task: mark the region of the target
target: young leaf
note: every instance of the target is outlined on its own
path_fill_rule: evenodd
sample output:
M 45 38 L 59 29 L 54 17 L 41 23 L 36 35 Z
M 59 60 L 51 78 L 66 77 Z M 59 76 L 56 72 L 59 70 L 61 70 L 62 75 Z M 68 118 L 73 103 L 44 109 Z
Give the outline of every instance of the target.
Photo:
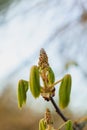
M 30 81 L 29 79 L 30 83 L 29 86 L 30 84 L 30 90 L 34 98 L 35 98 L 39 97 L 40 93 L 40 79 L 38 67 L 35 65 L 31 67 L 30 74 Z
M 44 119 L 41 119 L 39 122 L 39 130 L 46 130 L 46 125 L 44 121 Z
M 19 80 L 18 85 L 18 105 L 20 109 L 25 102 L 26 104 L 26 93 L 28 89 L 28 81 L 23 80 Z
M 68 106 L 70 99 L 71 85 L 71 75 L 70 74 L 66 74 L 63 78 L 61 84 L 60 83 L 59 94 L 59 106 L 62 108 L 64 108 Z
M 73 130 L 73 128 L 71 120 L 68 120 L 66 123 L 66 125 L 65 128 L 66 126 L 65 130 Z
M 54 83 L 55 79 L 55 76 L 53 71 L 51 67 L 49 67 L 48 70 L 48 78 L 49 84 L 50 84 Z

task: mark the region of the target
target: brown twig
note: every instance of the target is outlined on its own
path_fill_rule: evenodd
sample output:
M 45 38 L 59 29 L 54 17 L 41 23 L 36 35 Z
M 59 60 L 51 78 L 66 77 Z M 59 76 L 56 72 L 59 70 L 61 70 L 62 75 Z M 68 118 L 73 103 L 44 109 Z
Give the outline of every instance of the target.
M 51 97 L 50 96 L 50 100 L 56 110 L 56 111 L 58 114 L 58 116 L 59 114 L 61 118 L 66 122 L 68 120 L 63 114 L 60 110 L 58 106 L 56 104 L 53 98 Z
M 50 97 L 50 100 L 56 110 L 57 114 L 62 118 L 64 122 L 68 121 L 68 120 L 64 115 L 56 104 L 53 98 L 54 97 Z M 73 126 L 73 130 L 83 130 L 81 129 L 77 129 L 77 125 L 75 123 Z

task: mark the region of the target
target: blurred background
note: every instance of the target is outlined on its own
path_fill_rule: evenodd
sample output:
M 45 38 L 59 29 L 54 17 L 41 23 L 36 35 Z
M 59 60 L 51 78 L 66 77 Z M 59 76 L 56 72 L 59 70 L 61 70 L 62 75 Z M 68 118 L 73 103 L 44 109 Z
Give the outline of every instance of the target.
M 39 120 L 43 117 L 46 107 L 50 108 L 53 116 L 54 122 L 55 127 L 58 128 L 59 124 L 63 121 L 57 115 L 51 103 L 50 102 L 46 102 L 41 97 L 36 100 L 32 97 L 31 93 L 29 91 L 27 97 L 28 97 L 26 106 L 24 106 L 22 110 L 18 110 L 17 99 L 17 84 L 19 79 L 23 79 L 28 80 L 29 76 L 30 67 L 33 65 L 38 63 L 38 59 L 41 48 L 44 48 L 48 55 L 49 59 L 49 63 L 52 67 L 54 71 L 56 76 L 56 80 L 60 79 L 64 74 L 69 73 L 72 75 L 72 84 L 71 101 L 68 107 L 63 111 L 65 115 L 73 120 L 87 115 L 87 1 L 85 0 L 17 0 L 0 0 L 0 130 L 38 130 L 38 124 Z M 54 100 L 58 103 L 58 90 L 57 88 L 56 93 Z M 83 128 L 86 130 L 87 128 Z

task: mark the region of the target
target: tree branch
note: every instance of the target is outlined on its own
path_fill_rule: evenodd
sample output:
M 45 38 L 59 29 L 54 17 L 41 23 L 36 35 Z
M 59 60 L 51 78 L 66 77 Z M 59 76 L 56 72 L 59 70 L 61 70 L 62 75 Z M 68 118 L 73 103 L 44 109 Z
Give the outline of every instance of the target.
M 60 116 L 63 120 L 64 122 L 68 121 L 68 120 L 63 114 L 59 108 L 56 104 L 53 98 L 51 97 L 50 96 L 50 100 L 56 110 L 57 114 L 60 115 Z M 73 130 L 79 130 L 81 129 L 77 129 L 76 123 L 74 126 L 73 124 Z
M 58 114 L 58 116 L 59 114 L 61 118 L 66 122 L 68 120 L 63 114 L 59 108 L 56 104 L 53 98 L 51 97 L 50 96 L 50 100 L 56 110 L 56 111 Z

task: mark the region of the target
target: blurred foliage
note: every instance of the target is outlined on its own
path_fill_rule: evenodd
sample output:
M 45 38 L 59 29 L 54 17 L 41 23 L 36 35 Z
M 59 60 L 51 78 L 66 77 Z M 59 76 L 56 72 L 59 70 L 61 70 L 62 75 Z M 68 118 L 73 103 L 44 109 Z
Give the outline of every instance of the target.
M 13 3 L 17 3 L 21 1 L 21 0 L 16 1 L 18 0 L 0 0 L 0 15 L 5 15 L 8 11 L 10 8 L 10 7 Z
M 14 6 L 17 6 L 17 5 L 21 0 L 18 0 L 18 1 L 17 0 L 0 0 L 0 25 L 4 24 L 5 22 L 7 22 L 6 18 L 7 18 L 7 14 L 9 10 L 11 12 L 12 11 L 12 8 L 14 8 Z M 12 6 L 13 6 L 13 7 Z M 12 8 L 11 7 L 12 7 Z
M 74 66 L 78 66 L 78 63 L 75 61 L 72 60 L 68 61 L 65 65 L 65 69 L 66 71 L 69 67 Z
M 87 21 L 87 11 L 84 10 L 84 11 L 82 15 L 80 20 L 82 23 L 86 23 Z
M 0 14 L 3 13 L 7 12 L 7 11 L 12 3 L 13 3 L 14 0 L 0 0 Z

